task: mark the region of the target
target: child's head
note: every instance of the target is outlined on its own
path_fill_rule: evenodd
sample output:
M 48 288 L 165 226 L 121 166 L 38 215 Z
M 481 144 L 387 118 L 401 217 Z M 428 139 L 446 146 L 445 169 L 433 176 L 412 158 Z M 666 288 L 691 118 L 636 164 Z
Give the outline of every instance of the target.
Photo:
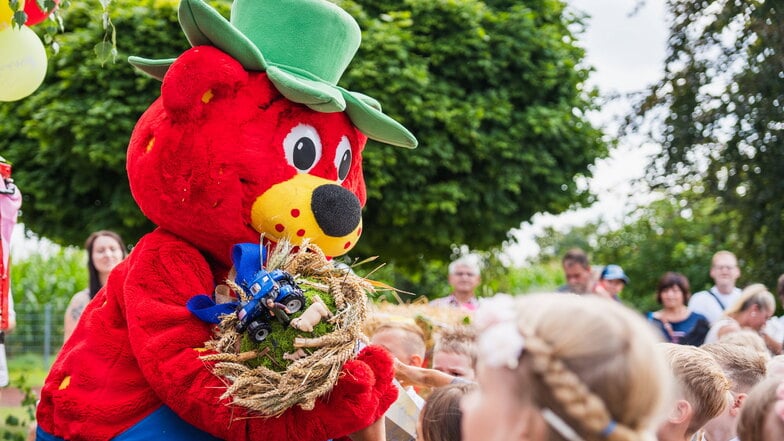
M 767 358 L 754 349 L 738 345 L 715 342 L 701 347 L 717 361 L 730 383 L 731 395 L 729 403 L 720 415 L 710 420 L 705 426 L 706 430 L 713 433 L 725 433 L 729 437 L 735 437 L 738 418 L 748 393 L 751 389 L 765 378 L 767 369 Z
M 472 327 L 461 325 L 457 325 L 446 328 L 439 333 L 433 349 L 433 368 L 451 375 L 469 380 L 473 380 L 475 376 L 476 353 L 475 342 L 475 333 Z
M 748 393 L 750 389 L 766 377 L 767 369 L 767 358 L 754 348 L 732 344 L 726 344 L 722 339 L 722 341 L 704 345 L 700 348 L 707 352 L 717 361 L 730 383 L 731 390 L 735 393 Z
M 619 304 L 594 297 L 563 294 L 531 294 L 514 299 L 501 298 L 486 302 L 477 314 L 475 322 L 481 332 L 478 342 L 478 389 L 463 400 L 463 440 L 510 439 L 551 440 L 574 439 L 570 432 L 585 440 L 635 440 L 649 432 L 669 390 L 669 378 L 662 355 L 651 349 L 659 339 L 649 325 L 636 313 Z
M 397 320 L 393 320 L 384 323 L 375 328 L 371 337 L 371 344 L 379 345 L 385 348 L 395 357 L 403 363 L 421 368 L 424 362 L 426 349 L 423 331 L 413 321 Z
M 420 413 L 417 429 L 417 441 L 449 441 L 461 439 L 461 420 L 460 399 L 468 392 L 476 387 L 476 383 L 458 383 L 435 389 L 430 395 Z
M 741 411 L 737 428 L 738 437 L 740 441 L 778 441 L 784 439 L 784 385 L 781 378 L 771 377 L 758 384 L 750 391 Z
M 738 345 L 751 348 L 768 357 L 770 353 L 763 339 L 759 334 L 759 333 L 750 329 L 743 329 L 736 331 L 727 333 L 720 337 L 719 340 L 722 344 L 734 345 Z
M 677 384 L 677 400 L 666 423 L 660 427 L 660 438 L 662 433 L 674 434 L 677 439 L 683 436 L 689 437 L 703 426 L 710 420 L 720 415 L 728 404 L 730 393 L 730 384 L 717 361 L 707 352 L 697 347 L 667 343 L 660 343 L 660 351 L 666 356 Z

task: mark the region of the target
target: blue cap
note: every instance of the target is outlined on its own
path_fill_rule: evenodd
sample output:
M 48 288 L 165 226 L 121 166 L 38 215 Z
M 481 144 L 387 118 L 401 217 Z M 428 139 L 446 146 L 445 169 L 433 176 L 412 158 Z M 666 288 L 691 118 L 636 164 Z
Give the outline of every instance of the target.
M 623 270 L 621 266 L 613 264 L 609 264 L 601 271 L 600 279 L 607 280 L 623 280 L 625 284 L 629 284 L 629 279 Z

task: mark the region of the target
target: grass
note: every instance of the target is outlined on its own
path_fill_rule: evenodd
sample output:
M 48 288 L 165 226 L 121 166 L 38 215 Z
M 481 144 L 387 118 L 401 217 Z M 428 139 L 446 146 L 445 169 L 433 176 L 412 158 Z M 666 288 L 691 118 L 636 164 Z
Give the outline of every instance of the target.
M 0 440 L 23 441 L 27 439 L 29 424 L 34 421 L 35 397 L 29 390 L 42 386 L 48 372 L 48 367 L 44 365 L 43 356 L 29 353 L 10 356 L 8 360 L 10 382 L 9 387 L 20 389 L 27 393 L 27 397 L 22 405 L 13 407 L 0 407 Z
M 8 360 L 8 365 L 11 387 L 21 387 L 25 386 L 36 387 L 42 386 L 48 373 L 48 366 L 45 366 L 41 355 L 29 353 L 11 356 Z

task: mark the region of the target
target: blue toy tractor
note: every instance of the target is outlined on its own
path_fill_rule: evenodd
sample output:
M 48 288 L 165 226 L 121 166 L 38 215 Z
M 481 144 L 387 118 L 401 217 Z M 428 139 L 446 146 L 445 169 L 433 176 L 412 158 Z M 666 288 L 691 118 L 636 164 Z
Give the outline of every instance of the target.
M 274 316 L 286 318 L 280 321 L 286 325 L 288 324 L 287 314 L 291 314 L 299 311 L 304 307 L 306 300 L 302 290 L 297 284 L 291 274 L 281 270 L 267 271 L 261 268 L 249 281 L 242 281 L 240 285 L 250 299 L 239 304 L 237 308 L 237 316 L 239 321 L 235 329 L 239 332 L 247 332 L 252 340 L 259 343 L 265 340 L 271 330 L 271 321 Z M 284 311 L 271 311 L 268 304 L 275 305 Z

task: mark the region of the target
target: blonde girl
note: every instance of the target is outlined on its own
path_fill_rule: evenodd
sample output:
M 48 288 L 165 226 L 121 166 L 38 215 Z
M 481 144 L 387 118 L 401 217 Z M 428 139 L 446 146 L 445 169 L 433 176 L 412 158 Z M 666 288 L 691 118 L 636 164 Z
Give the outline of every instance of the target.
M 534 441 L 625 441 L 648 440 L 659 421 L 662 406 L 671 389 L 670 376 L 663 355 L 653 348 L 659 340 L 653 330 L 640 315 L 619 304 L 595 297 L 564 294 L 535 294 L 516 298 L 496 296 L 481 307 L 474 322 L 481 333 L 478 342 L 478 389 L 465 397 L 461 404 L 463 441 L 527 440 Z
M 776 306 L 774 297 L 763 284 L 751 284 L 743 290 L 740 298 L 727 309 L 723 318 L 713 324 L 705 339 L 705 344 L 714 342 L 726 335 L 744 329 L 749 329 L 759 334 L 763 339 L 767 347 L 774 356 L 781 353 L 782 345 L 763 332 L 764 327 L 773 314 Z

